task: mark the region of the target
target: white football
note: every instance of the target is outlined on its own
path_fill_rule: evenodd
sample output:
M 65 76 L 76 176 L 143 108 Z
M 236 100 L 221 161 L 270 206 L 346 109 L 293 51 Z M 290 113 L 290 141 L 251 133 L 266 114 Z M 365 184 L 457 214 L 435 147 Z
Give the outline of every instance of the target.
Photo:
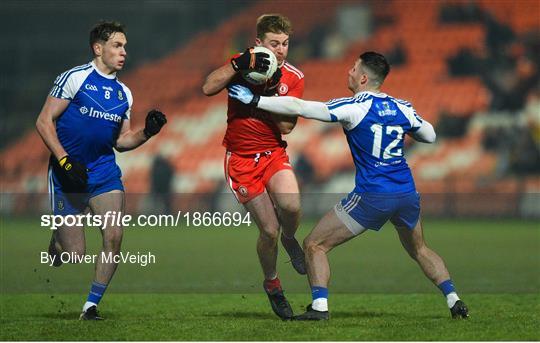
M 270 62 L 269 69 L 264 73 L 256 71 L 242 71 L 241 73 L 243 78 L 250 83 L 255 85 L 259 85 L 263 84 L 270 78 L 271 78 L 277 69 L 277 60 L 275 54 L 270 50 L 264 47 L 258 46 L 254 48 L 254 53 L 262 52 L 266 53 L 270 56 L 269 58 Z

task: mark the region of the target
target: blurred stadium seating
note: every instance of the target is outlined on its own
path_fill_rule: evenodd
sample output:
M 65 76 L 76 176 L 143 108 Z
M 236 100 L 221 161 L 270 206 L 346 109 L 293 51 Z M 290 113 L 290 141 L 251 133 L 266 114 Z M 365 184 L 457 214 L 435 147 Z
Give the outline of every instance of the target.
M 403 59 L 397 59 L 383 89 L 387 93 L 412 102 L 419 113 L 441 130 L 447 128 L 446 124 L 439 126 L 443 116 L 466 123 L 456 135 L 440 135 L 437 144 L 430 146 L 409 142 L 408 160 L 413 169 L 419 189 L 422 193 L 484 192 L 520 194 L 540 191 L 539 166 L 520 174 L 513 169 L 500 149 L 486 149 L 486 132 L 492 129 L 489 123 L 494 111 L 491 106 L 494 95 L 480 73 L 456 75 L 449 69 L 449 62 L 463 51 L 468 51 L 478 58 L 485 58 L 492 53 L 486 43 L 489 29 L 484 18 L 488 16 L 514 33 L 514 40 L 506 45 L 510 54 L 517 50 L 515 59 L 526 58 L 523 46 L 524 39 L 533 34 L 538 45 L 540 28 L 540 2 L 532 0 L 510 1 L 395 1 L 358 2 L 344 1 L 258 2 L 238 13 L 211 31 L 200 32 L 177 51 L 120 76 L 131 89 L 135 99 L 132 116 L 135 127 L 141 124 L 147 110 L 157 106 L 170 116 L 169 123 L 163 133 L 135 151 L 116 155 L 122 168 L 127 191 L 131 193 L 149 193 L 149 176 L 153 160 L 158 153 L 170 161 L 176 172 L 172 190 L 179 193 L 208 193 L 219 191 L 223 186 L 223 149 L 221 142 L 226 126 L 226 94 L 205 98 L 200 89 L 205 76 L 213 69 L 222 64 L 233 53 L 241 50 L 253 41 L 255 20 L 261 13 L 280 12 L 290 17 L 295 27 L 290 56 L 306 77 L 305 99 L 324 100 L 348 95 L 346 84 L 347 71 L 361 51 L 376 50 L 392 56 L 398 47 Z M 286 137 L 294 164 L 301 158 L 310 168 L 298 175 L 306 190 L 322 192 L 325 185 L 341 174 L 351 174 L 354 168 L 341 127 L 301 120 L 293 133 Z M 0 171 L 2 192 L 25 193 L 46 191 L 46 169 L 49 153 L 36 133 L 30 129 L 21 139 L 1 152 L 2 166 Z M 321 41 L 335 31 L 341 9 L 359 6 L 370 12 L 372 25 L 368 37 L 346 41 L 341 55 L 328 58 L 297 52 L 312 42 L 311 33 L 321 29 L 325 35 L 314 38 Z M 529 96 L 519 109 L 507 114 L 516 119 L 497 127 L 510 130 L 519 127 L 523 135 L 530 132 L 534 139 L 531 159 L 537 159 L 540 139 L 537 134 L 540 124 L 538 100 L 540 88 L 527 89 Z M 443 14 L 452 10 L 467 11 L 481 15 L 462 22 L 442 19 Z M 529 58 L 532 71 L 538 76 L 540 65 Z M 529 113 L 529 125 L 518 124 Z M 348 191 L 349 184 L 338 191 Z

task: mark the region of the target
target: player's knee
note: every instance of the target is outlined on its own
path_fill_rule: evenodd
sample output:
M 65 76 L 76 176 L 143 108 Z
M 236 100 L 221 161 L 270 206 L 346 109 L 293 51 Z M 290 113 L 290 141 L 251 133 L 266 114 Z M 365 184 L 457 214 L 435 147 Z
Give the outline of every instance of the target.
M 407 249 L 407 251 L 409 255 L 412 259 L 417 260 L 422 256 L 426 255 L 427 253 L 427 247 L 424 245 L 416 245 Z
M 281 211 L 289 215 L 297 215 L 300 213 L 301 209 L 300 200 L 298 199 L 290 199 L 290 200 L 281 205 L 280 208 Z
M 122 231 L 117 229 L 112 229 L 112 231 L 108 233 L 104 239 L 104 246 L 106 250 L 113 251 L 120 251 L 122 240 L 123 234 L 122 236 Z
M 269 228 L 265 228 L 260 231 L 260 237 L 265 240 L 268 241 L 277 242 L 279 237 L 279 231 L 277 227 L 267 227 Z
M 317 241 L 313 239 L 308 236 L 304 239 L 303 244 L 303 248 L 305 253 L 308 254 L 312 254 L 317 251 L 324 250 L 322 245 Z

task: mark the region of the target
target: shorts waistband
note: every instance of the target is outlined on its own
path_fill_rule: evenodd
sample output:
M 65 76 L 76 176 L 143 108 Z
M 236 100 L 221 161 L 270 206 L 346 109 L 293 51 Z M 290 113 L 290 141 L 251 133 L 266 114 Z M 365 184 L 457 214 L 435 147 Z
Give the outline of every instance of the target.
M 240 153 L 227 150 L 226 153 L 229 156 L 234 155 L 232 154 L 245 158 L 254 158 L 266 156 L 270 156 L 270 155 L 278 150 L 282 149 L 284 148 L 277 148 L 273 149 L 265 150 L 264 151 L 253 153 Z
M 382 193 L 356 192 L 352 192 L 349 194 L 355 194 L 360 196 L 361 197 L 365 197 L 386 198 L 399 198 L 409 196 L 415 194 L 420 194 L 416 191 L 411 191 L 413 192 L 401 193 Z

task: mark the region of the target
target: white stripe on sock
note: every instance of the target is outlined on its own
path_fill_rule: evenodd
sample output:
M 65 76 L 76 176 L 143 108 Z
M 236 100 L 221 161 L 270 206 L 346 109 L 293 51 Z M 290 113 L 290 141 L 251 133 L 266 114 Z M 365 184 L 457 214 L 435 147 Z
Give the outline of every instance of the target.
M 83 308 L 83 312 L 86 312 L 89 308 L 93 306 L 97 306 L 98 305 L 92 302 L 87 301 L 84 305 Z
M 460 300 L 460 299 L 457 294 L 458 293 L 452 292 L 446 296 L 447 300 L 448 307 L 451 308 L 453 307 L 458 300 Z
M 327 298 L 318 298 L 312 301 L 312 308 L 317 311 L 328 311 L 328 307 Z

